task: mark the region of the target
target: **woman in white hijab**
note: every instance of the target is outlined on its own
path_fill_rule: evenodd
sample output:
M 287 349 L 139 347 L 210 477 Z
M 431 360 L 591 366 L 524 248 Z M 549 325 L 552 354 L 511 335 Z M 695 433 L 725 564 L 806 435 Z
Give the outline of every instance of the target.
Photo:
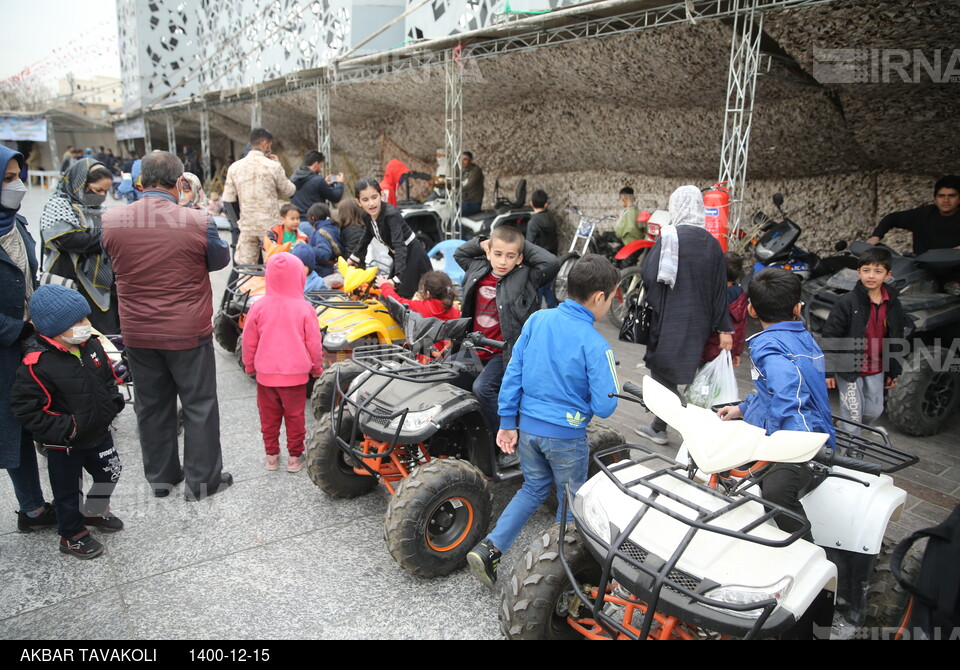
M 732 348 L 732 328 L 727 307 L 726 272 L 721 245 L 705 230 L 705 209 L 700 189 L 689 184 L 679 188 L 670 196 L 669 205 L 672 224 L 663 228 L 660 236 L 642 266 L 641 274 L 646 290 L 646 300 L 653 310 L 650 339 L 643 359 L 653 378 L 680 395 L 678 387 L 693 381 L 704 345 L 712 332 L 720 332 L 720 348 Z M 656 417 L 652 423 L 639 426 L 636 433 L 658 444 L 667 444 L 666 423 Z

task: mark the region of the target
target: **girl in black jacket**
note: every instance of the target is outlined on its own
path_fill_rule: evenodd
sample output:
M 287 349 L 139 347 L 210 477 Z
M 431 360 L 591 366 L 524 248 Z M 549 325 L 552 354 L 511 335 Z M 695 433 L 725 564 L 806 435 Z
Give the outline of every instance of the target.
M 85 526 L 95 527 L 107 533 L 123 529 L 123 522 L 109 512 L 110 499 L 122 469 L 110 431 L 110 425 L 124 405 L 111 364 L 97 338 L 90 336 L 89 305 L 76 290 L 53 284 L 39 287 L 30 300 L 30 314 L 38 335 L 29 344 L 12 390 L 11 404 L 14 415 L 34 437 L 47 448 L 49 473 L 56 509 L 61 552 L 85 559 L 93 558 L 103 552 L 103 546 L 89 534 Z M 94 480 L 82 509 L 82 470 L 86 470 Z

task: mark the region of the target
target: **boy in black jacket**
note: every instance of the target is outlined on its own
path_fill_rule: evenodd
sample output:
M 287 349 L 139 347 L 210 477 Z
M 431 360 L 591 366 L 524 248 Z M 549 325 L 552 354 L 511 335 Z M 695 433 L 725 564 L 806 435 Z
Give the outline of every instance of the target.
M 111 364 L 97 338 L 90 336 L 89 307 L 86 300 L 75 290 L 54 284 L 41 286 L 32 296 L 29 305 L 31 319 L 37 331 L 18 370 L 11 396 L 13 414 L 36 439 L 47 447 L 49 475 L 55 499 L 61 552 L 83 559 L 95 558 L 104 551 L 102 544 L 90 535 L 85 526 L 95 527 L 105 532 L 122 531 L 123 522 L 109 512 L 110 497 L 119 478 L 121 466 L 110 432 L 110 424 L 124 405 Z M 85 468 L 94 481 L 83 506 L 82 474 Z
M 473 328 L 491 339 L 506 342 L 504 351 L 479 352 L 485 368 L 474 382 L 473 390 L 481 405 L 491 431 L 495 432 L 499 426 L 498 395 L 505 368 L 510 356 L 510 350 L 519 337 L 523 325 L 529 316 L 539 308 L 538 289 L 556 276 L 559 266 L 556 257 L 526 240 L 517 228 L 503 224 L 493 229 L 490 240 L 475 238 L 457 248 L 453 257 L 465 272 L 462 284 L 461 316 L 473 318 Z
M 827 388 L 838 388 L 840 395 L 840 417 L 869 425 L 883 413 L 884 389 L 894 388 L 900 370 L 899 361 L 885 355 L 884 340 L 904 337 L 906 318 L 894 287 L 883 284 L 890 275 L 892 261 L 890 252 L 874 246 L 859 256 L 859 281 L 854 290 L 839 298 L 822 330 L 822 348 L 827 356 Z M 851 432 L 860 432 L 856 427 L 848 426 Z

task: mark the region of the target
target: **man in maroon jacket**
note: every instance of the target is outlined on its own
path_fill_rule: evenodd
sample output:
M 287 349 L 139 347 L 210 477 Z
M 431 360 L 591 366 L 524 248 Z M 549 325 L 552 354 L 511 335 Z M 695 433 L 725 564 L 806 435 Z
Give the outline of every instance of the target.
M 134 204 L 109 210 L 103 217 L 103 245 L 112 260 L 118 291 L 121 329 L 136 389 L 136 410 L 146 478 L 157 497 L 166 497 L 177 483 L 186 479 L 185 495 L 188 500 L 198 500 L 226 489 L 232 484 L 232 476 L 222 468 L 215 362 L 212 344 L 212 292 L 208 273 L 227 266 L 230 252 L 206 213 L 177 205 L 183 165 L 175 155 L 157 151 L 143 158 L 141 166 L 143 197 Z M 182 469 L 178 452 L 176 405 L 178 394 L 182 402 L 184 417 L 184 452 Z

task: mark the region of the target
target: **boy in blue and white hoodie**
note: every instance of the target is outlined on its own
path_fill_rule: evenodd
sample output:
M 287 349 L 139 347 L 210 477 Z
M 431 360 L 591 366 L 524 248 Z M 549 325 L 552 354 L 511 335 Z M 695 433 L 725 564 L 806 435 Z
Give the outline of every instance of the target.
M 801 307 L 801 281 L 799 276 L 789 271 L 777 268 L 768 268 L 756 274 L 751 280 L 748 290 L 748 314 L 760 320 L 763 330 L 747 340 L 754 368 L 752 374 L 756 391 L 737 406 L 724 407 L 718 413 L 721 419 L 728 420 L 741 418 L 748 423 L 765 429 L 768 436 L 779 429 L 829 434 L 828 444 L 836 446 L 836 434 L 833 424 L 825 378 L 825 358 L 823 352 L 799 319 Z M 802 514 L 798 496 L 808 481 L 809 475 L 803 464 L 781 464 L 774 466 L 761 483 L 764 498 Z M 776 520 L 783 530 L 791 532 L 800 526 L 779 516 Z
M 489 586 L 493 587 L 501 554 L 512 546 L 523 527 L 549 494 L 555 482 L 560 495 L 567 483 L 574 493 L 587 479 L 589 450 L 586 428 L 593 416 L 609 417 L 617 407 L 617 399 L 608 396 L 619 391 L 613 351 L 593 325 L 608 312 L 619 281 L 619 273 L 611 263 L 601 256 L 588 253 L 571 270 L 568 277 L 568 298 L 558 308 L 534 313 L 524 325 L 503 378 L 499 398 L 500 429 L 497 435 L 497 445 L 507 454 L 519 451 L 524 483 L 502 514 L 493 531 L 468 554 L 467 559 L 472 573 Z

